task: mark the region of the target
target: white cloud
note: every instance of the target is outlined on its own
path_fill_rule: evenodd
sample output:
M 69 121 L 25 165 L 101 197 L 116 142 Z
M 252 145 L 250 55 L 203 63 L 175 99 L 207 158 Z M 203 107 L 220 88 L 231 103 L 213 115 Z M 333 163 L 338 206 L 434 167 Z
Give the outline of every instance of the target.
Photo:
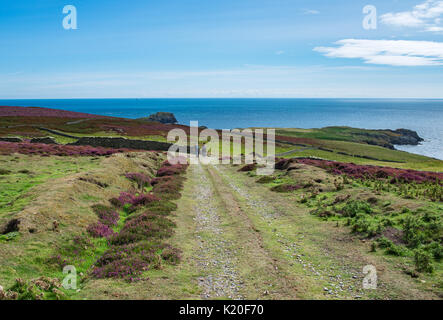
M 307 15 L 315 15 L 321 13 L 318 10 L 306 9 L 302 11 L 304 12 L 303 13 Z
M 274 53 L 277 55 L 281 55 L 285 53 L 285 51 L 281 50 L 277 51 Z
M 329 57 L 342 58 L 356 58 L 363 59 L 365 63 L 398 66 L 436 66 L 443 65 L 443 42 L 421 41 L 393 40 L 372 40 L 350 39 L 345 39 L 335 42 L 339 47 L 315 47 L 314 51 L 320 52 Z
M 381 22 L 385 24 L 394 26 L 399 27 L 409 27 L 422 28 L 426 31 L 433 32 L 441 32 L 443 29 L 441 25 L 441 20 L 439 17 L 443 15 L 443 0 L 428 0 L 421 4 L 414 6 L 411 11 L 406 11 L 394 13 L 393 12 L 385 14 L 381 16 Z

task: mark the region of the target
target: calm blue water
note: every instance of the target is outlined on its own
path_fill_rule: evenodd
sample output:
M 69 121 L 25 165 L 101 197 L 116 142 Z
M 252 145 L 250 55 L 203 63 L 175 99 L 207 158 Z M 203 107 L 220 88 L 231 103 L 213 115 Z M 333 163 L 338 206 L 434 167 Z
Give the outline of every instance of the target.
M 0 100 L 0 105 L 19 106 L 38 106 L 112 116 L 128 118 L 136 118 L 143 117 L 158 111 L 166 111 L 174 113 L 180 123 L 189 125 L 189 121 L 196 120 L 201 124 L 211 128 L 224 129 L 250 127 L 254 126 L 273 127 L 313 128 L 328 126 L 343 125 L 362 128 L 379 129 L 390 129 L 405 128 L 415 130 L 426 140 L 421 146 L 403 146 L 397 148 L 407 151 L 443 159 L 443 100 L 420 100 L 409 99 L 405 100 L 389 99 L 75 99 L 73 100 Z

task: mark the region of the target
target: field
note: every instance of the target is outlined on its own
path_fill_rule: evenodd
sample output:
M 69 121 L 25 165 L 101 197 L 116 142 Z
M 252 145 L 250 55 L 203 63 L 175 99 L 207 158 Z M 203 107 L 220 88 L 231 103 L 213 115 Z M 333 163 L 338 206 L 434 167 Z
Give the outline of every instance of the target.
M 0 299 L 439 299 L 443 298 L 443 161 L 391 149 L 387 144 L 398 138 L 396 133 L 337 127 L 318 129 L 278 129 L 277 134 L 275 172 L 269 176 L 256 176 L 257 164 L 244 165 L 198 164 L 184 165 L 168 163 L 165 152 L 68 145 L 81 137 L 118 137 L 164 142 L 169 129 L 188 127 L 75 113 L 41 108 L 0 107 L 0 138 L 20 138 L 20 142 L 0 141 Z M 377 275 L 377 289 L 365 289 L 362 284 L 368 274 L 362 272 L 366 266 L 373 266 Z M 75 266 L 76 287 L 62 286 L 70 278 L 65 266 Z M 36 143 L 30 139 L 51 137 L 56 144 Z M 251 152 L 241 145 L 239 156 Z

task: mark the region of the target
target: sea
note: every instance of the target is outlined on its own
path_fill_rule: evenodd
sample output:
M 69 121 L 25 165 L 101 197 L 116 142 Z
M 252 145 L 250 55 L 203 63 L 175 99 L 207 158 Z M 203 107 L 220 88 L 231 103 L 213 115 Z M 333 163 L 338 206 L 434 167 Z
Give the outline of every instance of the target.
M 158 111 L 173 112 L 180 124 L 190 125 L 190 121 L 198 121 L 199 125 L 217 129 L 227 129 L 253 127 L 284 128 L 319 128 L 327 126 L 347 126 L 371 129 L 394 129 L 403 128 L 415 130 L 425 141 L 417 146 L 396 146 L 397 149 L 428 156 L 443 160 L 443 99 L 233 99 L 196 99 L 192 98 L 180 99 L 135 99 L 52 99 L 0 100 L 0 106 L 33 106 L 44 107 L 133 119 L 147 116 Z

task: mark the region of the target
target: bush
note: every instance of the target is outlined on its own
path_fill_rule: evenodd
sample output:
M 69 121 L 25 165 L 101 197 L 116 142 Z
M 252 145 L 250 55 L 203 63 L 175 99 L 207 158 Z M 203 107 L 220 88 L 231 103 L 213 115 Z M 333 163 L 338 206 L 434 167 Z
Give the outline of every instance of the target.
M 142 173 L 128 173 L 124 175 L 126 176 L 125 177 L 132 181 L 136 182 L 139 189 L 143 189 L 148 186 L 150 185 L 150 181 L 151 179 L 146 175 Z
M 404 235 L 404 239 L 410 247 L 415 248 L 423 244 L 423 245 L 428 244 L 435 240 L 435 241 L 439 241 L 441 238 L 443 230 L 443 226 L 438 215 L 433 215 L 426 213 L 421 216 L 414 216 L 410 215 L 405 219 L 403 223 Z
M 432 243 L 425 246 L 424 247 L 423 249 L 428 252 L 431 253 L 436 260 L 441 260 L 441 259 L 443 256 L 443 247 L 440 243 L 436 242 L 432 242 Z
M 106 225 L 100 222 L 98 222 L 88 226 L 87 230 L 89 234 L 93 237 L 97 238 L 102 237 L 107 238 L 112 236 L 113 234 L 114 236 L 114 231 Z
M 146 239 L 154 238 L 159 239 L 169 237 L 174 233 L 172 227 L 175 227 L 175 223 L 163 216 L 153 214 L 148 211 L 135 217 L 130 217 L 125 224 L 120 233 L 110 238 L 110 243 L 118 245 L 132 243 Z
M 385 248 L 387 254 L 398 256 L 403 256 L 407 255 L 408 252 L 406 248 L 399 246 L 395 245 L 391 240 L 384 238 L 386 237 L 382 237 L 377 240 L 380 248 Z
M 291 192 L 302 188 L 304 187 L 300 185 L 286 184 L 279 184 L 281 185 L 277 185 L 271 188 L 272 191 L 277 192 L 283 193 L 286 192 Z
M 348 217 L 355 217 L 357 213 L 363 213 L 370 214 L 373 212 L 371 206 L 366 202 L 364 202 L 356 200 L 351 200 L 346 203 L 346 204 L 342 209 L 341 213 L 342 212 L 343 216 Z
M 4 169 L 0 168 L 0 175 L 7 175 L 11 173 L 11 171 L 9 170 Z
M 182 173 L 186 170 L 186 166 L 185 166 L 178 164 L 176 165 L 171 165 L 162 167 L 157 171 L 157 175 L 158 177 L 169 176 L 178 175 Z
M 257 180 L 257 183 L 270 183 L 274 181 L 274 178 L 275 177 L 266 175 L 261 177 Z
M 140 193 L 134 194 L 127 192 L 121 192 L 118 198 L 112 198 L 110 201 L 112 204 L 118 207 L 123 208 L 125 207 L 129 209 L 129 212 L 135 211 L 138 207 L 147 205 L 152 202 L 159 201 L 159 198 L 152 194 L 148 193 Z
M 247 164 L 238 170 L 240 172 L 248 172 L 252 171 L 256 169 L 256 164 L 252 163 L 254 164 Z
M 113 208 L 107 206 L 101 205 L 95 205 L 91 207 L 98 217 L 100 222 L 110 227 L 115 226 L 116 226 L 120 218 L 120 217 L 117 211 Z
M 160 268 L 162 259 L 168 263 L 175 264 L 179 262 L 180 258 L 180 251 L 156 240 L 151 241 L 142 241 L 135 243 L 127 244 L 119 246 L 113 246 L 105 252 L 101 258 L 95 263 L 95 267 L 92 273 L 95 278 L 123 278 L 132 281 L 138 280 L 143 271 Z
M 432 258 L 431 254 L 427 252 L 422 249 L 418 249 L 414 251 L 414 257 L 415 267 L 418 272 L 423 272 L 432 273 L 434 269 L 432 263 Z

